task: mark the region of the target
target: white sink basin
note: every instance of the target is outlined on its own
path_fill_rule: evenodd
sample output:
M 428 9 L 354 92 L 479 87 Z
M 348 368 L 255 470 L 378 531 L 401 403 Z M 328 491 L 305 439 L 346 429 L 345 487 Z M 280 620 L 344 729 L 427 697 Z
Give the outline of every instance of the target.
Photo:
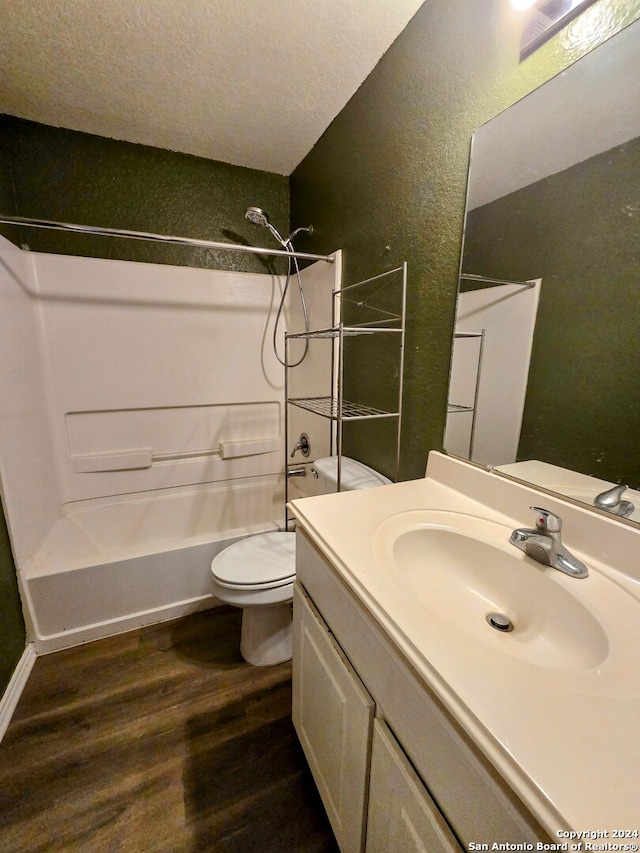
M 610 647 L 607 632 L 584 598 L 589 579 L 575 579 L 534 561 L 508 543 L 510 529 L 500 524 L 462 513 L 434 510 L 416 510 L 390 516 L 379 525 L 374 536 L 373 549 L 378 565 L 393 573 L 393 580 L 400 593 L 425 609 L 425 619 L 436 618 L 452 624 L 472 640 L 490 644 L 500 652 L 538 666 L 567 671 L 586 670 L 596 667 L 608 658 Z M 508 631 L 500 631 L 490 625 L 486 617 L 492 613 L 504 614 L 514 627 Z M 611 583 L 613 596 L 628 597 Z

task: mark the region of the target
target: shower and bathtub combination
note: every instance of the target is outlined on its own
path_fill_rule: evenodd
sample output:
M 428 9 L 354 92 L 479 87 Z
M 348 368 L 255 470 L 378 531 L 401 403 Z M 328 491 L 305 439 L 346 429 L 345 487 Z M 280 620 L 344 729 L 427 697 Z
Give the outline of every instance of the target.
M 330 322 L 332 293 L 340 280 L 340 256 L 301 255 L 314 262 L 300 272 L 291 255 L 294 233 L 284 239 L 260 212 L 282 248 L 272 252 L 288 257 L 288 276 L 242 273 L 27 252 L 0 237 L 0 289 L 4 321 L 0 344 L 2 415 L 0 422 L 0 482 L 30 637 L 37 652 L 52 651 L 215 605 L 210 562 L 227 547 L 253 534 L 276 533 L 282 526 L 284 496 L 283 369 L 271 339 L 274 326 L 297 328 Z M 328 456 L 331 448 L 325 435 L 311 436 L 315 456 Z M 294 278 L 307 303 L 290 297 L 282 307 L 288 285 Z M 104 235 L 137 237 L 135 233 L 93 228 Z M 160 238 L 189 245 L 207 242 Z

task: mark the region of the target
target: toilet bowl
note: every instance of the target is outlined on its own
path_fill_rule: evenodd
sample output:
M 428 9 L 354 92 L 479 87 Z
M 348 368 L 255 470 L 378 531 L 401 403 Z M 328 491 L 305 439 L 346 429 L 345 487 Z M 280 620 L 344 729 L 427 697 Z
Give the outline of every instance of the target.
M 275 532 L 256 535 L 239 541 L 228 547 L 214 558 L 211 564 L 212 590 L 215 596 L 223 602 L 243 609 L 240 650 L 244 660 L 255 665 L 271 665 L 291 659 L 291 606 L 295 573 L 295 534 L 290 532 Z
M 295 534 L 291 532 L 271 532 L 257 535 L 238 541 L 218 554 L 211 563 L 212 592 L 220 601 L 243 609 L 240 649 L 243 658 L 249 663 L 259 666 L 272 665 L 289 660 L 292 655 L 292 601 L 295 576 Z M 365 465 L 347 457 L 341 457 L 341 490 L 359 489 L 391 483 L 387 478 Z M 337 491 L 337 457 L 326 457 L 315 461 L 312 468 L 314 485 L 313 494 L 325 494 Z

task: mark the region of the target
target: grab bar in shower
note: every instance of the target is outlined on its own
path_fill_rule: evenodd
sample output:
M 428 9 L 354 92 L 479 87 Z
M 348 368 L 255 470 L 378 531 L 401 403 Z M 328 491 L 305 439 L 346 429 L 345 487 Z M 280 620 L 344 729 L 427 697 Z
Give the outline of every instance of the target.
M 252 455 L 256 455 L 283 450 L 283 440 L 279 437 L 273 438 L 261 438 L 245 440 L 237 440 L 221 441 L 219 445 L 221 458 L 226 459 Z
M 94 473 L 127 470 L 145 469 L 151 467 L 153 461 L 151 448 L 140 449 L 99 454 L 72 456 L 75 473 Z
M 268 438 L 260 438 L 229 440 L 221 440 L 217 447 L 195 450 L 181 451 L 170 453 L 152 454 L 152 462 L 160 462 L 183 461 L 205 457 L 212 457 L 225 460 L 247 456 L 258 455 L 282 450 L 282 440 L 278 436 Z
M 153 454 L 151 447 L 123 451 L 71 456 L 75 473 L 96 473 L 147 469 L 157 462 L 177 462 L 206 457 L 213 457 L 225 460 L 274 452 L 282 450 L 282 439 L 278 437 L 261 438 L 220 441 L 217 448 L 211 448 L 170 453 Z

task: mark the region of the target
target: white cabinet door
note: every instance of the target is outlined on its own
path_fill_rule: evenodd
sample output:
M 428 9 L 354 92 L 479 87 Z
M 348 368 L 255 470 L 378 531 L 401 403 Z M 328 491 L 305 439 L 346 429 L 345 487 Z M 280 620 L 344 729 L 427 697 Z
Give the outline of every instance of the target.
M 461 853 L 461 849 L 446 822 L 388 728 L 379 720 L 375 720 L 373 738 L 366 849 L 370 853 L 443 853 Z
M 369 765 L 374 703 L 360 681 L 311 602 L 296 584 L 294 595 L 293 712 L 293 721 L 342 853 L 358 853 L 363 850 Z

